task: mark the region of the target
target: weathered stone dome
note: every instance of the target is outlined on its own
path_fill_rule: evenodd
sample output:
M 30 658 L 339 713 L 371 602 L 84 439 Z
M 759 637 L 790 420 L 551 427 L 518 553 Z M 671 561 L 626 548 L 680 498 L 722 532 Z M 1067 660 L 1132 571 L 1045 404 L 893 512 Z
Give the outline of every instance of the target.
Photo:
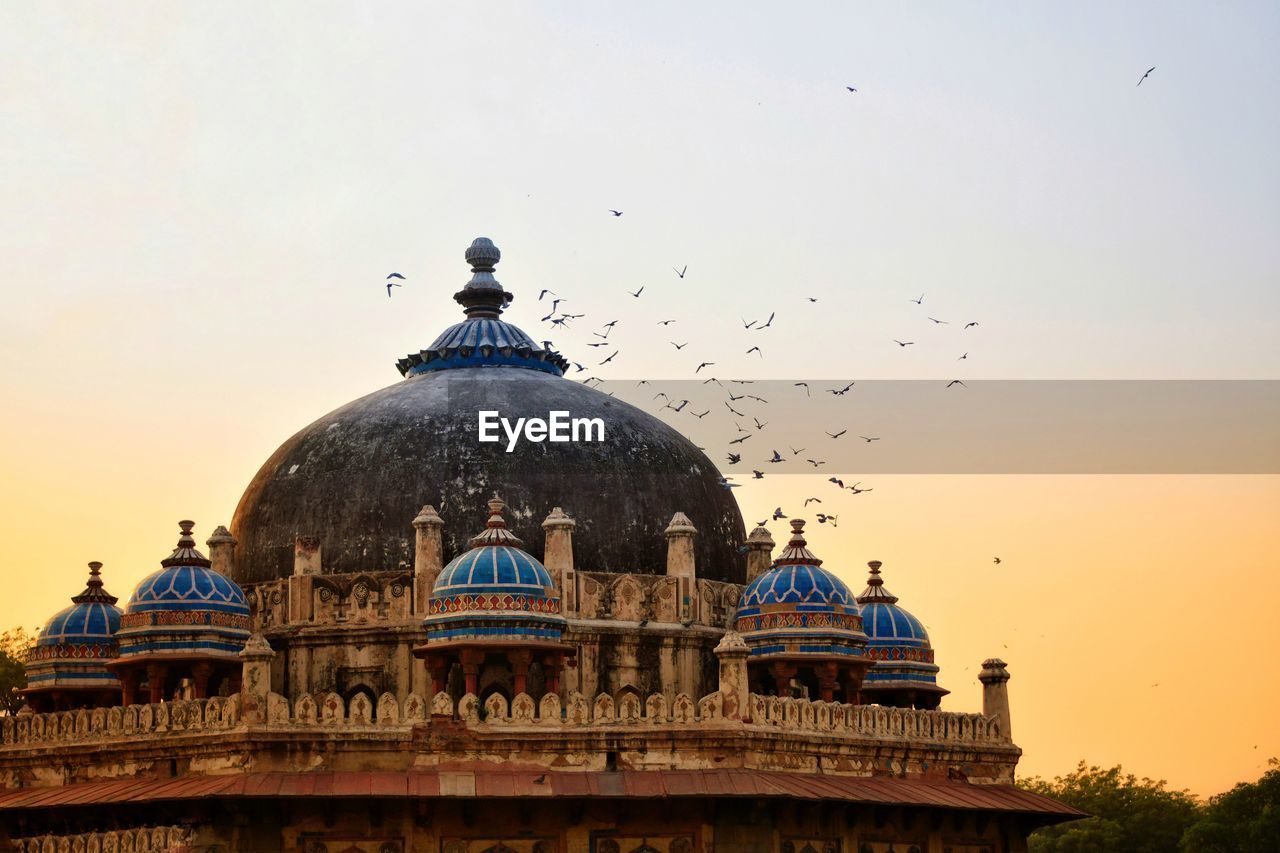
M 746 537 L 740 511 L 713 463 L 683 435 L 650 414 L 562 375 L 565 360 L 498 316 L 511 297 L 491 276 L 499 251 L 482 237 L 467 253 L 475 275 L 455 297 L 466 309 L 467 319 L 443 333 L 431 347 L 398 362 L 404 380 L 332 411 L 292 437 L 264 464 L 241 498 L 231 525 L 238 542 L 234 578 L 244 584 L 289 576 L 295 540 L 300 535 L 318 538 L 325 572 L 392 569 L 413 559 L 413 519 L 424 502 L 437 507 L 446 524 L 443 531 L 446 556 L 466 550 L 474 508 L 497 490 L 507 502 L 507 524 L 535 556 L 543 554 L 542 520 L 558 505 L 577 521 L 574 536 L 575 567 L 587 571 L 663 573 L 666 565 L 665 525 L 675 512 L 684 512 L 697 528 L 696 555 L 698 576 L 742 583 L 746 571 L 736 546 Z M 601 418 L 606 426 L 604 440 L 557 443 L 521 440 L 507 453 L 507 442 L 480 443 L 477 428 L 479 410 L 495 411 L 511 422 L 563 410 L 574 418 Z

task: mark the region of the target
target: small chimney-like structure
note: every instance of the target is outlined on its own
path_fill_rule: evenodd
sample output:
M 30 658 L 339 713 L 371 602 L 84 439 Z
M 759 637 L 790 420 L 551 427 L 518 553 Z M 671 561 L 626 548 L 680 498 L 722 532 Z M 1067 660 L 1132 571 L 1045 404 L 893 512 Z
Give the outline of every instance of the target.
M 574 570 L 572 537 L 576 522 L 564 512 L 561 507 L 554 507 L 542 524 L 545 534 L 544 554 L 543 563 L 555 582 L 560 592 L 562 604 L 562 613 L 576 613 L 576 579 Z
M 414 612 L 420 615 L 426 613 L 433 586 L 443 566 L 442 528 L 445 524 L 432 505 L 424 505 L 418 515 L 412 522 L 415 532 L 414 593 Z
M 1011 715 L 1007 687 L 1010 676 L 1005 662 L 998 658 L 991 658 L 983 661 L 983 667 L 979 675 L 979 679 L 983 685 L 983 713 L 987 716 L 995 716 L 999 720 L 1001 737 L 1011 741 Z
M 242 699 L 241 714 L 244 721 L 251 723 L 267 723 L 268 696 L 271 690 L 271 664 L 276 656 L 275 652 L 262 634 L 254 632 L 238 655 L 242 661 L 241 684 L 241 695 Z
M 752 530 L 745 544 L 747 552 L 747 571 L 746 579 L 749 584 L 769 569 L 772 564 L 772 553 L 775 543 L 766 527 L 760 526 Z
M 676 512 L 665 531 L 668 544 L 666 575 L 692 579 L 696 577 L 694 542 L 697 531 L 688 517 L 682 512 Z
M 231 576 L 233 567 L 234 553 L 237 540 L 229 531 L 227 527 L 219 525 L 213 532 L 206 543 L 209 549 L 209 557 L 212 569 L 226 576 Z

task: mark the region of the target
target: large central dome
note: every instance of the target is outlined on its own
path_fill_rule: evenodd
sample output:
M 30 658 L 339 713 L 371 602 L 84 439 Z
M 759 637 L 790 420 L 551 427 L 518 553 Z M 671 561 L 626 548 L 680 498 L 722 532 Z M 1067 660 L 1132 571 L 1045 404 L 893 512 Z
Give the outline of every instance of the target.
M 698 530 L 696 559 L 699 577 L 742 583 L 745 571 L 736 547 L 746 537 L 740 511 L 713 463 L 683 435 L 651 415 L 562 375 L 566 361 L 499 317 L 511 297 L 492 276 L 500 253 L 487 238 L 478 238 L 466 252 L 474 277 L 456 296 L 468 318 L 444 332 L 428 349 L 399 361 L 404 381 L 348 403 L 289 438 L 264 464 L 239 501 L 231 528 L 239 540 L 234 578 L 243 584 L 291 575 L 295 537 L 318 537 L 325 572 L 392 569 L 413 559 L 413 520 L 424 503 L 434 504 L 445 519 L 446 554 L 465 551 L 476 509 L 497 489 L 508 503 L 508 527 L 540 555 L 543 519 L 557 505 L 575 518 L 575 567 L 588 571 L 661 573 L 665 571 L 665 528 L 674 512 L 685 512 Z M 507 453 L 507 441 L 479 442 L 478 411 L 493 410 L 513 424 L 517 418 L 547 418 L 550 411 L 565 411 L 573 418 L 601 418 L 605 425 L 605 440 L 559 443 L 520 441 Z

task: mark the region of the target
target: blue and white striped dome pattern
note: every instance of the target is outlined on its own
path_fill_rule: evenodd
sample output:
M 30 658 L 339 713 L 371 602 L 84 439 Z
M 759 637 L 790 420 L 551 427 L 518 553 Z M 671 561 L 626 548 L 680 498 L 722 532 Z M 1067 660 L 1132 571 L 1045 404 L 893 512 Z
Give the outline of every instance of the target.
M 82 689 L 105 690 L 119 689 L 118 679 L 106 667 L 106 662 L 117 655 L 116 633 L 121 622 L 121 610 L 114 605 L 117 599 L 104 590 L 99 575 L 101 563 L 90 563 L 90 576 L 84 591 L 72 598 L 72 605 L 63 609 L 50 618 L 41 630 L 25 664 L 28 694 L 48 690 Z
M 865 676 L 864 688 L 889 687 L 936 687 L 938 668 L 934 662 L 934 653 L 926 628 L 918 618 L 897 604 L 898 599 L 885 588 L 880 574 L 881 562 L 872 560 L 867 588 L 857 598 L 863 616 L 863 628 L 868 638 L 867 656 L 875 660 L 876 664 Z
M 36 644 L 38 648 L 61 645 L 98 645 L 115 646 L 114 634 L 120 627 L 121 609 L 105 602 L 85 602 L 71 605 L 51 617 L 41 630 Z
M 126 606 L 118 636 L 120 660 L 156 657 L 236 659 L 250 633 L 250 610 L 242 590 L 237 584 L 212 568 L 208 559 L 196 549 L 191 533 L 192 522 L 183 521 L 181 525 L 183 532 L 174 554 L 162 561 L 162 568 L 143 579 L 136 587 Z
M 772 568 L 753 581 L 743 593 L 739 610 L 779 604 L 794 604 L 809 608 L 815 605 L 832 605 L 853 606 L 854 600 L 853 595 L 845 584 L 829 572 L 816 565 L 785 565 Z
M 249 616 L 248 604 L 240 587 L 228 578 L 209 567 L 195 565 L 166 567 L 143 579 L 136 587 L 126 606 L 126 612 L 131 614 L 154 611 L 202 610 Z
M 471 541 L 472 547 L 449 563 L 435 580 L 424 623 L 428 636 L 428 644 L 462 640 L 510 641 L 517 640 L 560 642 L 565 624 L 559 596 L 551 575 L 539 561 L 520 547 L 520 541 L 506 529 L 502 515 L 505 505 L 497 497 L 489 503 L 491 514 L 486 531 Z

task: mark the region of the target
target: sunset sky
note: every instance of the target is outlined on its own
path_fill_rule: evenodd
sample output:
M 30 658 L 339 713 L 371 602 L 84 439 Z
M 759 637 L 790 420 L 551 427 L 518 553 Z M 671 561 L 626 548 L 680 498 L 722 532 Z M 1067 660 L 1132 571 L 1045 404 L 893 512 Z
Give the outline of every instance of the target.
M 178 518 L 196 518 L 199 541 L 230 518 L 243 487 L 282 440 L 331 409 L 400 378 L 393 365 L 461 316 L 451 296 L 468 277 L 461 251 L 482 233 L 503 249 L 497 277 L 518 297 L 506 317 L 576 361 L 598 362 L 591 331 L 616 318 L 620 356 L 596 375 L 609 379 L 689 380 L 700 360 L 716 361 L 719 376 L 747 379 L 1275 379 L 1280 373 L 1280 240 L 1279 8 L 1265 3 L 799 5 L 683 4 L 205 4 L 11 3 L 0 6 L 0 282 L 0 626 L 37 626 L 82 587 L 88 560 L 103 560 L 106 588 L 123 599 L 173 546 Z M 1210 794 L 1259 775 L 1280 746 L 1278 475 L 875 475 L 865 494 L 839 496 L 840 527 L 811 529 L 810 547 L 851 586 L 862 587 L 867 559 L 883 559 L 886 585 L 930 627 L 951 709 L 978 710 L 980 660 L 996 654 L 1009 662 L 1014 731 L 1024 775 L 1066 773 L 1083 757 Z M 820 492 L 829 474 L 767 477 L 737 491 L 748 523 Z M 541 323 L 540 289 L 552 289 L 589 317 L 565 333 Z M 743 322 L 775 312 L 770 330 L 744 338 Z M 408 278 L 389 300 L 380 283 L 395 269 Z

